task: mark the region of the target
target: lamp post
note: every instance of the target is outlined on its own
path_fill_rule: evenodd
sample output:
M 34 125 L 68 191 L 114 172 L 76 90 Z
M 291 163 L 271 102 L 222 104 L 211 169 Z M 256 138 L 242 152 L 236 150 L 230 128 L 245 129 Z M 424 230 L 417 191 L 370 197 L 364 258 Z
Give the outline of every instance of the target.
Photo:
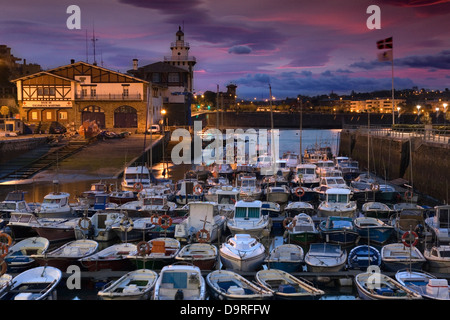
M 400 117 L 400 112 L 401 108 L 399 107 L 397 107 L 398 117 L 398 123 L 400 123 L 399 119 Z
M 444 110 L 444 126 L 446 123 L 446 117 L 447 107 L 447 103 L 445 103 L 443 104 Z
M 418 123 L 420 123 L 420 111 L 421 107 L 422 106 L 418 105 L 416 107 L 418 111 L 417 115 L 418 113 Z
M 165 155 L 165 119 L 166 111 L 165 109 L 161 109 L 162 120 L 162 154 L 163 168 L 163 172 L 162 174 L 165 178 L 166 174 Z M 168 176 L 168 171 L 167 174 Z

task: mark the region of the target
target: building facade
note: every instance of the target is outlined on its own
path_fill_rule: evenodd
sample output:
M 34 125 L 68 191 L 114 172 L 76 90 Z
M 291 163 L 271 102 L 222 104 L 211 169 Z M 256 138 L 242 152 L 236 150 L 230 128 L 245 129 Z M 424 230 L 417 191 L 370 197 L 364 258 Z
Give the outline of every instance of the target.
M 72 60 L 70 64 L 53 69 L 36 73 L 13 80 L 17 88 L 17 98 L 19 105 L 21 119 L 26 123 L 46 129 L 51 123 L 57 122 L 67 128 L 78 128 L 84 121 L 95 121 L 100 128 L 117 131 L 123 131 L 144 132 L 148 123 L 149 105 L 160 109 L 162 104 L 161 88 L 156 85 L 150 87 L 147 81 L 84 62 L 76 62 Z M 150 98 L 147 102 L 147 92 L 151 92 Z

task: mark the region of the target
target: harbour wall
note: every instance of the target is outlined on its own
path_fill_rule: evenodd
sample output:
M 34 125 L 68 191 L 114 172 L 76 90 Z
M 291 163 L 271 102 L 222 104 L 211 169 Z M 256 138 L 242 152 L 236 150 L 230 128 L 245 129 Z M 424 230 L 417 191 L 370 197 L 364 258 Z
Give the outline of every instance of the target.
M 19 155 L 31 150 L 39 146 L 48 142 L 48 136 L 43 136 L 41 137 L 34 137 L 14 138 L 10 138 L 0 139 L 0 163 L 3 163 L 15 158 Z
M 345 126 L 358 126 L 367 125 L 369 115 L 366 113 L 338 113 L 334 114 L 328 113 L 318 113 L 306 112 L 301 115 L 297 112 L 296 113 L 280 112 L 273 112 L 273 124 L 274 128 L 291 128 L 295 129 L 300 128 L 300 121 L 302 124 L 302 128 L 309 129 L 341 129 Z M 270 112 L 208 112 L 192 116 L 192 121 L 201 120 L 204 126 L 216 127 L 218 121 L 220 128 L 271 128 L 271 117 Z M 392 114 L 387 114 L 377 113 L 375 114 L 370 114 L 370 123 L 373 125 L 392 125 Z M 395 117 L 395 123 L 417 123 L 417 116 L 412 114 L 403 115 L 399 118 Z
M 449 203 L 450 189 L 450 145 L 441 143 L 426 141 L 419 137 L 413 137 L 409 139 L 404 139 L 387 136 L 378 136 L 370 135 L 370 141 L 366 132 L 357 130 L 341 130 L 340 139 L 339 154 L 342 156 L 347 156 L 359 161 L 360 169 L 369 171 L 379 176 L 384 177 L 389 181 L 397 179 L 405 179 L 409 185 L 413 186 L 415 191 L 424 196 L 426 195 L 442 203 Z M 368 144 L 370 148 L 368 153 Z

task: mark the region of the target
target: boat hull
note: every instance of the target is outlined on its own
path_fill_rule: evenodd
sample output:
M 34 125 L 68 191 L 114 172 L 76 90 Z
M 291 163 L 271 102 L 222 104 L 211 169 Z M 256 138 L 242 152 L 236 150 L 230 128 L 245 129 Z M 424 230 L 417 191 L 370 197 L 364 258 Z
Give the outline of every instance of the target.
M 39 236 L 46 238 L 50 241 L 64 241 L 71 240 L 75 239 L 75 230 L 73 227 L 63 228 L 58 228 L 46 227 L 42 226 L 40 227 L 33 227 Z
M 244 259 L 229 255 L 221 251 L 220 252 L 220 259 L 224 267 L 229 270 L 238 271 L 254 271 L 260 268 L 265 258 L 265 254 L 264 252 L 260 254 L 249 257 Z

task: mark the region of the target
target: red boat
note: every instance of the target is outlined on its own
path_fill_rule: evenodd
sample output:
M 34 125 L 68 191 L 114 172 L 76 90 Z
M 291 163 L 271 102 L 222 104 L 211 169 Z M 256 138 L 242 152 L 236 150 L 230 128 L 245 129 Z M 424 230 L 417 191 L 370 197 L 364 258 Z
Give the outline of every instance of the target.
M 133 270 L 133 265 L 127 257 L 132 251 L 136 251 L 137 248 L 136 245 L 129 243 L 119 243 L 108 247 L 96 253 L 85 258 L 80 259 L 81 266 L 85 268 L 89 271 L 98 271 L 104 269 L 109 269 L 113 271 Z

